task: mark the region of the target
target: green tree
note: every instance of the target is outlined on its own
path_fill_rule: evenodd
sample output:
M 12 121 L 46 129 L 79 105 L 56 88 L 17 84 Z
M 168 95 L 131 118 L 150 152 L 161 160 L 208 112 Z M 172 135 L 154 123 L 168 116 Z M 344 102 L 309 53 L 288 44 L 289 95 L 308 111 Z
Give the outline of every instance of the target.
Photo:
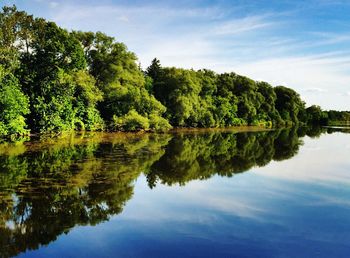
M 68 76 L 76 71 L 84 69 L 86 65 L 84 54 L 79 42 L 66 31 L 60 28 L 56 24 L 40 19 L 35 19 L 31 27 L 32 35 L 31 41 L 28 43 L 31 51 L 27 52 L 21 52 L 20 57 L 20 66 L 17 72 L 23 91 L 29 96 L 30 102 L 30 113 L 28 117 L 29 125 L 34 131 L 47 132 L 57 132 L 74 129 L 76 111 L 73 103 L 75 88 L 73 84 L 67 82 Z
M 154 58 L 151 63 L 151 64 L 146 70 L 145 74 L 153 79 L 153 81 L 157 82 L 162 76 L 162 68 L 160 62 L 161 61 L 156 58 Z
M 265 82 L 257 82 L 257 91 L 262 95 L 264 99 L 260 106 L 259 110 L 258 108 L 258 113 L 259 119 L 262 119 L 266 121 L 270 121 L 271 123 L 280 124 L 282 121 L 280 115 L 276 109 L 275 105 L 277 98 L 277 96 L 275 92 L 273 87 L 269 84 Z
M 21 90 L 17 79 L 11 74 L 6 72 L 4 67 L 0 66 L 0 137 L 6 136 L 17 135 L 22 135 L 28 133 L 28 130 L 26 129 L 26 125 L 24 116 L 29 113 L 29 103 L 28 99 Z
M 279 113 L 281 117 L 284 121 L 286 124 L 297 123 L 299 122 L 298 116 L 301 111 L 305 109 L 305 103 L 301 100 L 300 95 L 293 90 L 289 88 L 283 86 L 279 86 L 274 88 L 277 97 L 275 106 Z
M 201 86 L 200 81 L 197 77 L 195 71 L 175 68 L 165 68 L 161 79 L 162 83 L 154 84 L 154 90 L 156 98 L 160 100 L 162 104 L 166 106 L 167 110 L 166 117 L 169 119 L 170 123 L 176 126 L 198 126 L 199 117 L 197 112 L 200 108 L 200 100 L 199 95 L 201 91 Z
M 146 89 L 146 80 L 136 63 L 137 59 L 134 53 L 128 51 L 125 45 L 115 41 L 115 39 L 100 32 L 94 34 L 90 33 L 74 32 L 73 35 L 83 43 L 88 63 L 89 70 L 96 80 L 99 89 L 103 92 L 104 100 L 98 106 L 103 118 L 111 124 L 113 129 L 117 128 L 114 121 L 127 115 L 130 111 L 134 110 L 137 114 L 148 120 L 150 115 L 161 117 L 166 109 L 154 96 L 150 94 L 150 89 Z M 146 127 L 141 129 L 148 129 L 149 123 L 140 123 Z

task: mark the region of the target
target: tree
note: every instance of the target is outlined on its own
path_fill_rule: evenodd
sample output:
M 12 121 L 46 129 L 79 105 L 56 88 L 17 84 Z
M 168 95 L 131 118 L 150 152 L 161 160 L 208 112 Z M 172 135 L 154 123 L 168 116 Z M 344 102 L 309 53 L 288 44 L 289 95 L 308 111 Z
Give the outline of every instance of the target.
M 161 78 L 161 83 L 154 84 L 154 90 L 156 98 L 160 100 L 162 104 L 166 106 L 167 110 L 166 117 L 169 119 L 170 123 L 176 126 L 198 126 L 198 111 L 200 107 L 199 95 L 201 91 L 201 87 L 200 80 L 196 77 L 196 71 L 173 68 L 163 68 L 163 74 Z
M 90 73 L 95 77 L 98 88 L 103 92 L 104 100 L 98 106 L 103 118 L 110 124 L 112 129 L 120 128 L 120 126 L 115 126 L 117 120 L 121 119 L 132 111 L 136 113 L 130 113 L 133 116 L 139 115 L 148 120 L 150 115 L 157 116 L 159 120 L 166 109 L 154 96 L 150 94 L 150 90 L 145 88 L 146 82 L 145 77 L 136 64 L 137 59 L 134 53 L 128 51 L 125 45 L 115 41 L 115 39 L 100 32 L 95 34 L 79 32 L 74 32 L 73 34 L 79 39 L 84 47 Z M 149 123 L 141 123 L 145 127 L 139 129 L 148 129 Z
M 21 84 L 23 91 L 29 96 L 31 111 L 28 117 L 29 125 L 34 131 L 47 132 L 57 132 L 74 129 L 75 127 L 75 117 L 76 113 L 73 101 L 74 94 L 75 89 L 74 84 L 67 81 L 70 75 L 76 71 L 84 69 L 86 65 L 84 54 L 79 42 L 66 31 L 60 28 L 56 24 L 40 19 L 35 19 L 32 25 L 31 29 L 33 37 L 29 43 L 30 52 L 20 52 L 20 66 L 16 72 Z
M 4 67 L 0 66 L 0 137 L 15 135 L 22 135 L 28 133 L 28 130 L 26 129 L 26 125 L 24 116 L 29 113 L 29 102 L 27 97 L 21 90 L 17 79 L 11 74 L 6 72 Z
M 260 106 L 258 110 L 259 119 L 264 119 L 262 120 L 270 121 L 276 124 L 280 124 L 282 121 L 280 115 L 276 109 L 275 105 L 277 98 L 277 96 L 275 92 L 273 87 L 269 84 L 265 82 L 257 82 L 257 91 L 262 95 L 264 99 Z
M 151 63 L 151 64 L 146 70 L 145 74 L 150 77 L 151 77 L 154 82 L 156 82 L 161 78 L 162 74 L 162 68 L 160 62 L 157 58 L 154 58 Z
M 0 63 L 3 67 L 5 69 L 12 72 L 18 67 L 19 63 L 19 54 L 22 52 L 29 52 L 29 43 L 32 37 L 30 28 L 31 28 L 33 21 L 33 17 L 28 15 L 24 12 L 19 12 L 15 6 L 10 7 L 4 6 L 0 15 Z
M 274 88 L 277 98 L 275 104 L 277 110 L 282 118 L 286 124 L 293 123 L 297 123 L 299 122 L 298 118 L 299 112 L 303 110 L 305 107 L 305 103 L 301 100 L 300 95 L 293 90 L 289 88 L 283 86 L 279 86 Z

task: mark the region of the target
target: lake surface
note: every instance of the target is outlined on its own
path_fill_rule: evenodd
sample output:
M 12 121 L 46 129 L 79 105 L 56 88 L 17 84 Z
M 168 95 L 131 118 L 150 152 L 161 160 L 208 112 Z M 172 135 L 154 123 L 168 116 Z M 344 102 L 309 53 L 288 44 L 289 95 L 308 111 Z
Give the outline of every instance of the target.
M 0 257 L 18 256 L 23 257 L 350 257 L 350 135 L 347 130 L 329 128 L 325 129 L 292 128 L 283 130 L 258 132 L 236 132 L 232 130 L 212 131 L 182 131 L 164 134 L 153 134 L 95 133 L 11 144 L 0 144 Z

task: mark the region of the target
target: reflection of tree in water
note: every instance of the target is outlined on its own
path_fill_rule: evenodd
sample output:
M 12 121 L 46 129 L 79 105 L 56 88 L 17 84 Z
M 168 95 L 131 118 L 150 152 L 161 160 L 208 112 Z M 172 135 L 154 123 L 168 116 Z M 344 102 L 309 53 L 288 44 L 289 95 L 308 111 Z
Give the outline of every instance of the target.
M 296 154 L 301 143 L 298 137 L 296 130 L 282 130 L 280 131 L 273 131 L 249 133 L 211 133 L 204 136 L 200 134 L 194 135 L 184 134 L 180 134 L 173 138 L 167 146 L 165 154 L 156 162 L 152 166 L 147 175 L 148 182 L 150 187 L 154 187 L 157 181 L 170 185 L 177 183 L 183 185 L 192 180 L 209 178 L 214 175 L 226 176 L 230 177 L 237 173 L 243 172 L 255 166 L 263 166 L 267 164 L 272 160 L 280 160 L 289 158 Z
M 0 145 L 0 257 L 12 256 L 29 249 L 36 249 L 53 241 L 60 235 L 67 232 L 76 225 L 94 225 L 106 220 L 112 215 L 120 213 L 126 203 L 133 195 L 134 182 L 142 172 L 146 175 L 149 186 L 154 187 L 159 182 L 170 185 L 177 183 L 183 185 L 194 179 L 207 179 L 214 175 L 229 176 L 245 171 L 255 166 L 264 166 L 272 160 L 281 160 L 289 158 L 296 154 L 301 143 L 299 136 L 309 134 L 306 129 L 292 129 L 288 130 L 248 133 L 231 133 L 225 132 L 169 134 L 99 134 L 27 143 Z
M 109 218 L 110 216 L 121 212 L 126 202 L 132 197 L 134 180 L 156 160 L 163 154 L 162 147 L 169 141 L 170 135 L 159 135 L 127 136 L 120 134 L 115 134 L 113 138 L 101 137 L 62 139 L 55 144 L 41 143 L 25 146 L 0 146 L 0 151 L 5 154 L 0 156 L 1 171 L 0 178 L 1 195 L 0 208 L 0 257 L 12 256 L 29 249 L 36 249 L 41 245 L 47 244 L 54 240 L 61 234 L 68 231 L 76 225 L 94 225 Z M 14 155 L 15 149 L 29 148 Z

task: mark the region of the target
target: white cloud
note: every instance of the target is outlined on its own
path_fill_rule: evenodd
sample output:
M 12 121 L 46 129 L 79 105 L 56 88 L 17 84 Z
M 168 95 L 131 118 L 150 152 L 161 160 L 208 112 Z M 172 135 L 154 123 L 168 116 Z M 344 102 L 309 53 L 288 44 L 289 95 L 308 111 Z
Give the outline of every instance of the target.
M 327 93 L 328 91 L 328 90 L 320 88 L 314 87 L 316 88 L 308 88 L 304 90 L 305 92 L 316 93 Z
M 349 56 L 346 52 L 342 55 L 337 54 L 330 55 L 313 55 L 302 57 L 285 57 L 265 59 L 235 65 L 231 68 L 241 73 L 257 79 L 267 81 L 275 85 L 286 85 L 293 88 L 299 92 L 308 105 L 317 104 L 326 109 L 350 109 L 349 99 L 342 94 L 349 87 L 350 75 L 346 71 L 350 70 L 350 62 L 348 62 Z M 328 93 L 326 94 L 314 94 L 319 93 Z
M 273 26 L 276 23 L 266 21 L 266 16 L 251 16 L 249 17 L 245 17 L 240 19 L 236 19 L 225 22 L 223 22 L 218 26 L 214 27 L 214 28 L 211 33 L 219 35 L 227 35 L 240 34 L 244 32 L 252 31 Z
M 339 43 L 350 42 L 350 36 L 348 35 L 333 33 L 316 32 L 312 33 L 316 36 L 317 36 L 322 40 L 318 43 L 316 42 L 313 44 L 323 45 L 327 45 Z
M 125 22 L 129 22 L 129 18 L 126 16 L 122 16 L 118 18 L 120 19 L 118 20 Z
M 333 187 L 343 185 L 350 185 L 350 180 L 349 167 L 350 163 L 348 158 L 350 153 L 350 150 L 345 144 L 348 140 L 349 135 L 345 134 L 338 134 L 324 134 L 316 140 L 308 138 L 304 138 L 304 145 L 300 147 L 298 154 L 291 159 L 280 162 L 271 162 L 268 167 L 263 167 L 257 170 L 257 174 L 264 176 L 283 179 L 300 182 L 316 184 Z
M 56 2 L 49 2 L 50 9 L 51 8 L 56 8 L 59 4 Z

